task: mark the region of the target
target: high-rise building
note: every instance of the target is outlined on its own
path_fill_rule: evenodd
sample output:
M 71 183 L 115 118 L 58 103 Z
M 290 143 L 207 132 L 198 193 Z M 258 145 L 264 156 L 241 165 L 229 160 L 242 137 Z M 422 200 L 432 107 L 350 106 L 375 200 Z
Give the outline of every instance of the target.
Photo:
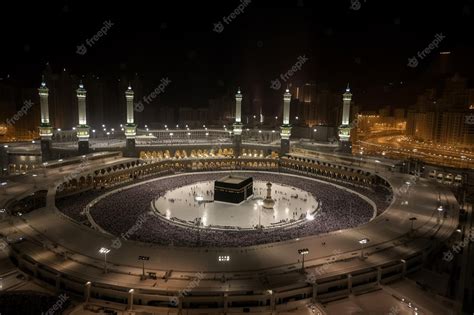
M 472 146 L 474 142 L 474 125 L 469 123 L 467 117 L 473 112 L 470 108 L 474 99 L 474 89 L 469 89 L 465 79 L 456 75 L 446 80 L 444 88 L 441 92 L 441 97 L 436 98 L 436 90 L 432 89 L 426 90 L 423 94 L 419 96 L 417 102 L 413 108 L 407 112 L 407 120 L 406 135 L 410 137 L 424 141 L 431 141 L 438 144 L 442 144 L 460 146 Z

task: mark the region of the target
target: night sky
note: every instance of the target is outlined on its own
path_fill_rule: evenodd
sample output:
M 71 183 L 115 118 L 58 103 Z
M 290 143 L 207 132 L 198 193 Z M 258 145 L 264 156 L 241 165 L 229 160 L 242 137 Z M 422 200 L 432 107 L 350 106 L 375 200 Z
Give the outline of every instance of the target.
M 438 78 L 432 70 L 438 67 L 441 51 L 451 51 L 452 70 L 468 77 L 473 73 L 473 40 L 474 8 L 473 1 L 415 1 L 363 1 L 311 1 L 307 0 L 273 1 L 253 0 L 219 33 L 213 30 L 215 24 L 231 14 L 242 2 L 233 1 L 138 1 L 105 3 L 81 1 L 45 1 L 2 3 L 3 14 L 0 22 L 3 42 L 0 63 L 0 78 L 26 86 L 37 86 L 46 62 L 57 72 L 64 68 L 78 76 L 90 74 L 115 77 L 125 74 L 130 77 L 137 73 L 148 86 L 156 86 L 161 78 L 168 77 L 173 83 L 166 92 L 165 101 L 172 104 L 199 106 L 207 103 L 207 99 L 220 96 L 241 86 L 243 91 L 250 90 L 261 95 L 267 107 L 281 97 L 281 91 L 273 91 L 269 82 L 292 67 L 301 55 L 309 59 L 290 80 L 294 85 L 312 80 L 335 91 L 342 90 L 350 81 L 357 102 L 368 107 L 389 104 L 413 104 L 415 95 Z M 413 68 L 407 66 L 408 59 L 429 45 L 439 32 L 446 36 L 437 47 Z M 106 33 L 82 55 L 76 52 L 78 46 L 97 33 L 106 21 L 114 23 Z

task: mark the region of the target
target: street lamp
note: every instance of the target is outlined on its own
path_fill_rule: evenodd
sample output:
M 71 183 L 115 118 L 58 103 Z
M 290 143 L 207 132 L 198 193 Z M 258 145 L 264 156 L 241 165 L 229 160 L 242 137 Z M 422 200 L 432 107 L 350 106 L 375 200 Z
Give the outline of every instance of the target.
M 308 248 L 304 248 L 302 249 L 298 249 L 298 255 L 299 253 L 302 257 L 302 266 L 301 270 L 304 271 L 304 263 L 305 255 L 309 254 L 309 252 Z
M 104 254 L 104 273 L 107 273 L 107 261 L 106 259 L 107 255 L 110 251 L 110 249 L 103 247 L 102 246 L 99 250 L 100 255 L 101 254 Z
M 443 211 L 443 206 L 441 205 L 436 209 L 438 210 L 437 223 L 440 223 L 441 219 L 441 214 Z
M 364 245 L 368 243 L 369 241 L 369 239 L 367 238 L 363 238 L 365 239 L 362 239 L 358 241 L 361 245 L 361 259 L 364 259 L 364 255 L 363 251 L 364 249 Z
M 146 279 L 145 274 L 145 261 L 147 261 L 151 258 L 148 256 L 138 256 L 138 260 L 141 260 L 142 262 L 142 280 Z

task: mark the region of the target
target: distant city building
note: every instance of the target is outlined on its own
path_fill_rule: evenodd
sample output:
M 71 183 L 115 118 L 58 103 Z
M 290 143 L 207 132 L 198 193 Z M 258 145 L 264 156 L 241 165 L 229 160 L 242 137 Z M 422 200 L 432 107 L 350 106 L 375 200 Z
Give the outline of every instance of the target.
M 423 94 L 419 96 L 417 102 L 413 108 L 408 111 L 407 118 L 407 122 L 406 135 L 414 139 L 425 141 L 429 141 L 439 144 L 446 144 L 460 146 L 469 146 L 474 145 L 474 124 L 470 124 L 468 117 L 474 113 L 472 109 L 474 102 L 474 89 L 467 88 L 467 80 L 456 75 L 446 80 L 444 87 L 439 98 L 436 97 L 437 93 L 434 89 L 426 90 Z

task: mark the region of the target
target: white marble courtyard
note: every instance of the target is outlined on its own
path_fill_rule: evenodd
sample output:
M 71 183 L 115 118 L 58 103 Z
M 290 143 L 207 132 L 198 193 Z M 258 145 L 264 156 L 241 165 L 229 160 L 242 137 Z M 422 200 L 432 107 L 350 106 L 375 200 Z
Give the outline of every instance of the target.
M 207 181 L 195 183 L 170 190 L 163 196 L 154 201 L 155 208 L 168 219 L 177 218 L 190 224 L 198 224 L 204 227 L 210 226 L 252 228 L 260 224 L 267 227 L 283 224 L 288 224 L 301 219 L 314 219 L 314 213 L 318 208 L 318 202 L 312 194 L 298 188 L 272 183 L 272 198 L 276 201 L 273 210 L 261 207 L 261 201 L 266 195 L 266 182 L 253 180 L 254 195 L 239 205 L 220 202 L 214 202 L 213 194 L 214 190 L 214 181 Z

